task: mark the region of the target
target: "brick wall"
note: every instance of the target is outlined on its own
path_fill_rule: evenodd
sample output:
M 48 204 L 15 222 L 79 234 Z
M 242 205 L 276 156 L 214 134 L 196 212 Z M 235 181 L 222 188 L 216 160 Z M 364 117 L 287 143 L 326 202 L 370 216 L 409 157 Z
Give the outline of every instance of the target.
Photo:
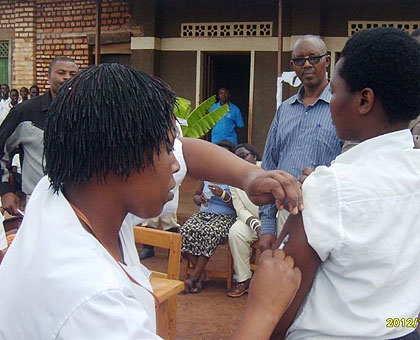
M 95 33 L 96 0 L 88 0 L 60 1 L 54 0 L 0 0 L 0 29 L 14 29 L 14 37 L 12 41 L 12 75 L 11 82 L 13 87 L 19 88 L 23 86 L 29 87 L 34 84 L 38 85 L 43 93 L 49 86 L 47 80 L 48 67 L 52 59 L 57 56 L 65 55 L 74 59 L 80 68 L 88 66 L 91 52 L 87 43 L 86 33 Z M 131 30 L 131 21 L 128 1 L 102 0 L 102 32 Z
M 10 79 L 12 87 L 19 88 L 28 84 L 32 84 L 35 80 L 34 75 L 34 39 L 35 35 L 34 12 L 34 1 L 21 2 L 13 1 L 6 1 L 2 0 L 0 3 L 0 29 L 14 29 L 14 36 L 11 40 L 11 44 L 12 56 L 11 60 L 12 78 Z
M 39 85 L 42 89 L 48 88 L 47 81 L 48 66 L 50 62 L 55 56 L 64 55 L 68 56 L 74 59 L 81 69 L 89 65 L 89 50 L 85 32 L 94 32 L 95 28 L 96 1 L 64 1 L 60 2 L 48 0 L 37 0 L 36 9 L 38 19 L 36 26 L 37 30 L 36 49 L 36 77 Z M 128 1 L 121 1 L 103 0 L 102 7 L 102 31 L 123 30 L 130 28 L 130 18 Z
M 23 86 L 29 87 L 36 82 L 34 69 L 35 59 L 34 53 L 35 39 L 35 1 L 20 2 L 16 1 L 14 10 L 15 36 L 12 57 L 12 63 L 13 67 L 12 78 L 13 87 L 19 89 Z

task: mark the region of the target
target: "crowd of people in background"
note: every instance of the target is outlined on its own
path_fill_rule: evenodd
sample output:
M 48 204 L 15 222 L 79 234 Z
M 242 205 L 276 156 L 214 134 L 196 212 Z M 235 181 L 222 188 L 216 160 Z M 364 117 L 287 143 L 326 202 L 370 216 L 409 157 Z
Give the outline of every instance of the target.
M 23 102 L 29 99 L 39 96 L 39 87 L 35 85 L 32 85 L 29 91 L 27 87 L 21 87 L 19 91 L 16 89 L 10 89 L 9 84 L 1 84 L 1 88 L 0 93 L 1 97 L 0 102 L 0 124 L 6 117 L 11 109 L 18 104 Z

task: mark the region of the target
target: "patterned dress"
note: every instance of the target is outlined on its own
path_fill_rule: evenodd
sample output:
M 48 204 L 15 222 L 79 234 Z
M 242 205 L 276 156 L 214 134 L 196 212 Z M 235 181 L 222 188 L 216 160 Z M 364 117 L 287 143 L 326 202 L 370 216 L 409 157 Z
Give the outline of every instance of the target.
M 182 235 L 182 252 L 191 254 L 197 256 L 201 256 L 211 257 L 214 253 L 218 245 L 224 242 L 227 238 L 230 228 L 236 220 L 236 214 L 234 209 L 229 207 L 226 203 L 222 201 L 220 197 L 212 196 L 207 207 L 202 203 L 199 212 L 195 213 L 185 222 L 180 231 Z M 222 188 L 230 195 L 230 190 L 228 185 L 220 184 L 216 184 Z M 209 182 L 204 182 L 203 194 L 209 191 L 208 186 Z

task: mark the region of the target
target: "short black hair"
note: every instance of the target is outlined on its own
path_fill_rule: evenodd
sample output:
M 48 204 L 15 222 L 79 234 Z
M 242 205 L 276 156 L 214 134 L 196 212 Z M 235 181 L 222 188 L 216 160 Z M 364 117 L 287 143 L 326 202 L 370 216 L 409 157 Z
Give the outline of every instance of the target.
M 76 62 L 72 59 L 70 57 L 64 56 L 57 56 L 59 57 L 55 57 L 51 62 L 49 66 L 48 73 L 51 74 L 53 66 L 58 62 L 62 61 L 67 62 L 71 62 L 75 64 L 77 66 Z
M 222 140 L 216 143 L 215 144 L 222 147 L 227 149 L 231 152 L 233 153 L 234 152 L 235 144 L 228 140 Z
M 146 166 L 153 166 L 153 157 L 155 153 L 159 154 L 161 146 L 165 145 L 168 152 L 172 149 L 172 138 L 175 134 L 174 122 L 175 118 L 173 111 L 176 96 L 164 82 L 143 72 L 118 64 L 100 64 L 102 65 L 88 67 L 62 85 L 48 111 L 46 130 L 44 136 L 45 171 L 49 177 L 54 191 L 62 190 L 66 184 L 78 185 L 94 179 L 101 183 L 105 181 L 108 174 L 112 172 L 127 178 L 132 171 L 142 172 Z
M 420 112 L 420 44 L 408 34 L 398 29 L 381 27 L 358 32 L 349 39 L 342 51 L 341 62 L 338 72 L 345 82 L 348 88 L 352 92 L 358 91 L 364 88 L 371 88 L 383 106 L 387 118 L 390 123 L 408 121 L 417 117 Z
M 0 85 L 1 86 L 5 86 L 10 89 L 8 84 L 4 83 Z
M 16 92 L 19 96 L 19 91 L 17 89 L 14 89 L 10 90 L 10 96 L 12 92 Z
M 235 147 L 233 152 L 236 153 L 236 151 L 240 148 L 244 148 L 247 150 L 256 157 L 257 161 L 260 161 L 261 159 L 261 158 L 258 152 L 255 148 L 255 147 L 247 143 L 240 143 Z
M 39 92 L 39 87 L 36 85 L 32 85 L 29 90 L 34 89 L 32 88 L 36 88 Z

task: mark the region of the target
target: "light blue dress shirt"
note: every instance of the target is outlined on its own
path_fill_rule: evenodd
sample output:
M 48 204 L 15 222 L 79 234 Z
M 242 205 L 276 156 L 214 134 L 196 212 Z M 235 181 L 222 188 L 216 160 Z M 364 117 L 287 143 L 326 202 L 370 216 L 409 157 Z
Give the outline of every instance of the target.
M 303 86 L 297 94 L 283 102 L 278 109 L 271 125 L 266 143 L 262 164 L 264 170 L 283 170 L 296 177 L 300 177 L 303 167 L 309 167 L 314 168 L 320 165 L 329 165 L 341 151 L 342 143 L 338 138 L 331 119 L 329 104 L 331 97 L 331 92 L 328 84 L 315 103 L 306 107 L 302 101 L 304 90 Z M 275 234 L 277 209 L 274 203 L 260 207 L 259 211 L 262 224 L 262 234 Z

